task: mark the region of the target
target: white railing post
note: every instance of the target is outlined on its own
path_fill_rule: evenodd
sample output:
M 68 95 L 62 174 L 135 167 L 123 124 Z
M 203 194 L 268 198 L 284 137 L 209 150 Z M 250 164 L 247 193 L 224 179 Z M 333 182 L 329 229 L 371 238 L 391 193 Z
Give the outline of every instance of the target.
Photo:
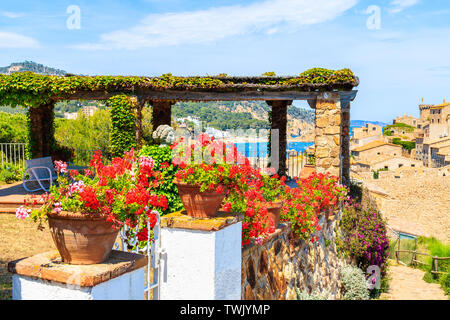
M 160 265 L 161 257 L 165 252 L 161 249 L 161 232 L 160 215 L 156 210 L 152 212 L 157 216 L 157 221 L 153 229 L 153 240 L 151 234 L 150 222 L 147 220 L 147 229 L 148 231 L 147 244 L 145 248 L 141 250 L 138 248 L 139 242 L 136 236 L 139 230 L 139 225 L 134 230 L 135 235 L 132 239 L 129 234 L 129 229 L 126 225 L 120 230 L 119 239 L 114 245 L 114 249 L 127 252 L 142 253 L 143 250 L 149 259 L 146 268 L 146 277 L 143 295 L 146 300 L 150 300 L 150 291 L 153 291 L 153 300 L 159 300 L 160 298 L 161 269 Z M 150 282 L 151 271 L 153 268 L 153 281 Z M 129 251 L 128 246 L 131 246 L 133 249 Z

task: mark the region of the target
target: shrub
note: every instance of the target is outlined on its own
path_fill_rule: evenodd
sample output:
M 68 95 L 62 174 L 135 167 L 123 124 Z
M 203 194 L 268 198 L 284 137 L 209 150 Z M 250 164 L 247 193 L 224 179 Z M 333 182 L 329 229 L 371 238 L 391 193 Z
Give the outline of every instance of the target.
M 424 276 L 424 281 L 435 283 L 439 283 L 444 290 L 447 295 L 450 295 L 450 260 L 440 260 L 438 264 L 438 271 L 446 273 L 437 275 L 431 273 L 433 261 L 431 256 L 426 258 L 426 264 L 422 268 L 427 272 Z M 419 245 L 424 246 L 429 253 L 433 256 L 440 257 L 450 257 L 450 245 L 442 242 L 434 238 L 419 237 L 418 241 Z
M 178 166 L 173 165 L 170 146 L 165 146 L 149 145 L 143 147 L 140 152 L 139 155 L 153 158 L 155 171 L 160 171 L 163 179 L 158 187 L 154 189 L 154 192 L 159 195 L 164 195 L 168 201 L 168 208 L 160 213 L 162 215 L 180 210 L 184 207 L 183 206 L 179 196 L 177 188 L 173 181 L 175 178 Z
M 295 289 L 297 296 L 297 300 L 328 300 L 329 296 L 330 296 L 329 292 L 319 293 L 315 293 L 309 294 L 303 291 L 301 293 L 298 288 L 295 288 Z
M 111 152 L 113 157 L 121 156 L 125 152 L 136 146 L 136 138 L 135 117 L 133 109 L 133 102 L 131 98 L 123 94 L 114 96 L 107 100 L 107 104 L 111 109 L 111 115 L 110 113 L 112 128 L 110 138 Z
M 387 268 L 387 260 L 389 253 L 389 243 L 386 231 L 386 225 L 380 213 L 373 209 L 364 209 L 357 203 L 346 202 L 343 208 L 343 214 L 340 223 L 340 228 L 342 233 L 342 237 L 337 239 L 336 243 L 339 251 L 343 252 L 347 256 L 355 260 L 359 268 L 365 270 L 372 265 L 377 265 L 380 269 L 382 277 L 386 274 Z
M 362 188 L 361 184 L 352 181 L 350 182 L 349 191 L 349 196 L 355 200 L 353 201 L 359 202 L 359 204 L 362 200 Z
M 402 146 L 404 150 L 405 149 L 409 151 L 409 152 L 416 147 L 416 142 L 412 141 L 403 141 L 399 138 L 394 138 L 392 142 L 394 144 L 396 144 Z
M 369 300 L 369 291 L 367 288 L 367 283 L 364 274 L 362 270 L 356 267 L 352 266 L 345 266 L 340 269 L 341 280 L 343 287 L 343 300 Z
M 23 171 L 22 167 L 11 165 L 13 164 L 6 164 L 1 167 L 0 168 L 0 181 L 2 181 L 8 183 L 12 183 L 16 181 L 20 181 L 22 177 Z
M 440 278 L 440 283 L 445 292 L 446 295 L 450 295 L 450 273 L 447 273 L 448 274 L 441 275 Z M 450 270 L 448 269 L 447 268 L 447 272 L 449 272 Z

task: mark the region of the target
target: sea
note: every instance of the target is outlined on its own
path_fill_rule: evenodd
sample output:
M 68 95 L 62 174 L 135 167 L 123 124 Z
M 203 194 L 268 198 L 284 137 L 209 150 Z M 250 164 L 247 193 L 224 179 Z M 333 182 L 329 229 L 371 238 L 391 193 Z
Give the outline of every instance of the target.
M 240 142 L 235 144 L 239 153 L 240 153 L 247 157 L 268 157 L 268 142 Z M 315 143 L 309 142 L 288 142 L 286 150 L 289 151 L 293 150 L 297 152 L 301 152 L 305 151 L 308 147 L 313 145 Z
M 235 144 L 239 152 L 247 157 L 264 157 L 268 156 L 268 142 L 240 142 Z M 297 152 L 302 152 L 306 150 L 305 149 L 315 144 L 312 142 L 288 142 L 286 150 L 289 151 L 293 150 Z M 360 127 L 356 125 L 350 127 L 350 137 L 352 136 L 353 128 Z M 293 138 L 296 136 L 292 136 Z

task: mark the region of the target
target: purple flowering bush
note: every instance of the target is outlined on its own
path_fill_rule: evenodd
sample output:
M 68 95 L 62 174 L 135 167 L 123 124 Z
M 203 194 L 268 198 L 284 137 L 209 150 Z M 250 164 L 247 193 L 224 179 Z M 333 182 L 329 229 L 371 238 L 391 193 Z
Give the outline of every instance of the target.
M 371 209 L 362 209 L 360 203 L 354 203 L 350 200 L 344 204 L 342 218 L 340 224 L 342 236 L 337 242 L 337 246 L 339 250 L 356 262 L 357 266 L 365 272 L 369 266 L 375 265 L 379 267 L 383 278 L 387 272 L 387 259 L 389 255 L 389 242 L 386 231 L 386 225 L 381 215 L 378 211 Z

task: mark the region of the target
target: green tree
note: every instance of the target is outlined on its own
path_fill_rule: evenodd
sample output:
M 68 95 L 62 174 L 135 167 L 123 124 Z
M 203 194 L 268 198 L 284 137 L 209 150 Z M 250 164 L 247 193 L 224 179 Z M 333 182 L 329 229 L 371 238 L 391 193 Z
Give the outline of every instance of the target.
M 0 143 L 25 143 L 27 139 L 27 122 L 26 115 L 21 113 L 11 114 L 3 112 L 0 112 Z
M 87 162 L 92 154 L 93 150 L 101 150 L 103 155 L 108 155 L 110 151 L 109 143 L 110 137 L 111 126 L 110 111 L 106 109 L 96 111 L 92 116 L 88 117 L 84 116 L 82 112 L 79 110 L 77 119 L 55 119 L 56 126 L 55 135 L 56 140 L 60 145 L 70 147 L 74 149 L 76 157 L 83 162 Z

